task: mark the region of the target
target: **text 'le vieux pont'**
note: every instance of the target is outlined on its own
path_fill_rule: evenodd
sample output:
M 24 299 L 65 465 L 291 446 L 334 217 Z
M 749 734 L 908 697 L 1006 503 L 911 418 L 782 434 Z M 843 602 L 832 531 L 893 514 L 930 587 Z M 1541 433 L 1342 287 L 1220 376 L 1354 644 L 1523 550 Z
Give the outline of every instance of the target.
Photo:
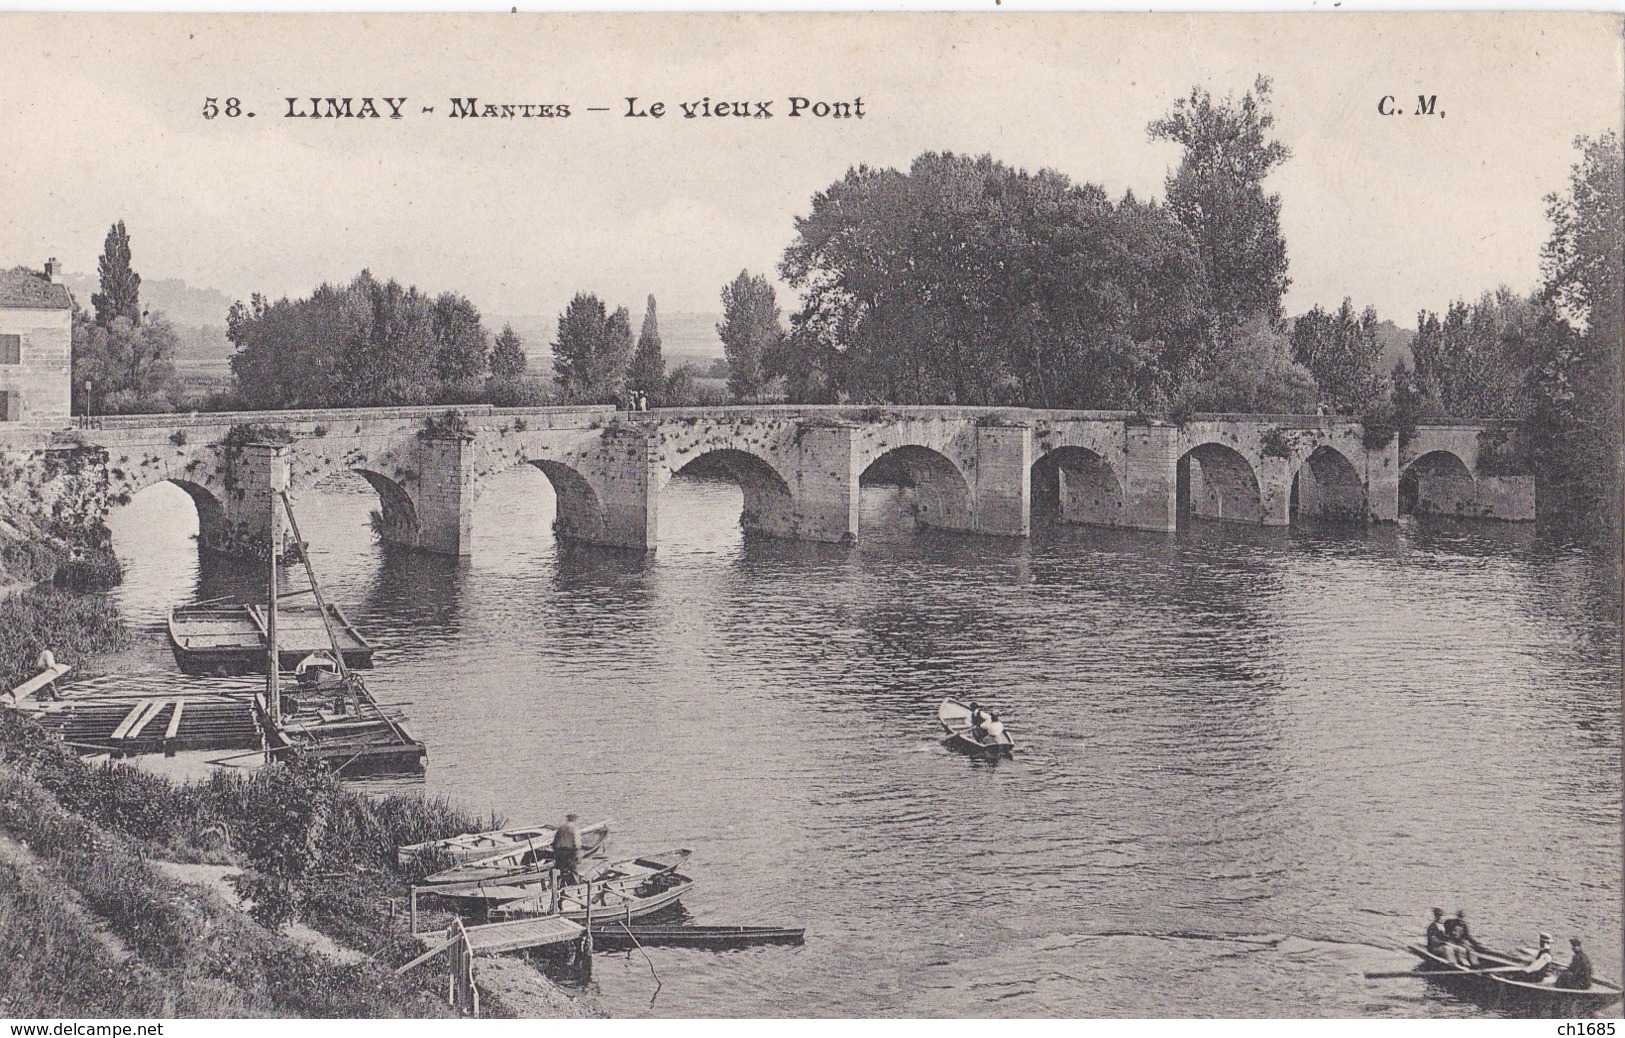
M 863 119 L 866 115 L 864 98 L 832 100 L 795 96 L 779 99 L 714 99 L 710 97 L 672 102 L 627 96 L 622 106 L 586 107 L 586 112 L 618 112 L 622 117 L 659 119 L 671 116 L 692 119 L 736 118 L 769 119 L 779 115 L 795 118 Z M 404 119 L 410 114 L 435 115 L 436 105 L 418 105 L 414 113 L 406 97 L 286 97 L 284 118 L 325 119 Z M 449 118 L 569 118 L 573 111 L 570 104 L 558 102 L 483 102 L 477 97 L 450 97 L 444 111 Z M 228 98 L 223 105 L 211 97 L 204 104 L 204 117 L 255 117 L 236 98 Z

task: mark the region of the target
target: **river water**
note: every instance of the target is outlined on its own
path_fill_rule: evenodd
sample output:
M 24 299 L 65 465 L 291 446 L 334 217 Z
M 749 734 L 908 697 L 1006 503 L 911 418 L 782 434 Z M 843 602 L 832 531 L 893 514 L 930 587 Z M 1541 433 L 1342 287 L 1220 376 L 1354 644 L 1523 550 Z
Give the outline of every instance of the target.
M 612 817 L 619 852 L 693 848 L 686 910 L 695 922 L 805 926 L 806 945 L 717 953 L 663 949 L 641 954 L 599 954 L 592 984 L 615 1015 L 878 1016 L 1475 1016 L 1485 1011 L 1412 980 L 1365 980 L 1362 972 L 1410 968 L 1396 944 L 1420 937 L 1429 907 L 1466 908 L 1479 938 L 1496 945 L 1530 944 L 1538 930 L 1584 938 L 1599 973 L 1621 973 L 1621 605 L 1617 571 L 1593 552 L 1545 543 L 1526 527 L 1433 524 L 1274 530 L 1201 524 L 1176 536 L 1038 525 L 1030 542 L 916 533 L 894 491 L 865 489 L 859 548 L 744 540 L 734 486 L 679 477 L 662 498 L 659 552 L 647 559 L 556 544 L 551 486 L 524 469 L 488 481 L 476 508 L 472 561 L 389 552 L 372 541 L 367 493 L 305 493 L 297 508 L 327 590 L 382 647 L 368 685 L 384 704 L 402 707 L 431 754 L 423 789 L 516 821 Z M 117 595 L 139 644 L 115 662 L 118 683 L 174 683 L 161 623 L 170 606 L 196 596 L 254 592 L 257 572 L 200 570 L 191 502 L 169 485 L 146 490 L 111 519 L 128 575 Z M 996 704 L 1020 746 L 1012 761 L 976 762 L 940 745 L 934 707 L 946 695 Z

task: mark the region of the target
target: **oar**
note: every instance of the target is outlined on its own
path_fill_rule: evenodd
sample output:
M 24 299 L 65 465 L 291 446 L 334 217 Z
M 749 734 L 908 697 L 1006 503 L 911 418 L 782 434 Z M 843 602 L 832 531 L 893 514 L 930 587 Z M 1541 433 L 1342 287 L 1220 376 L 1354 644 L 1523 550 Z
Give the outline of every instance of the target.
M 1426 974 L 1414 968 L 1413 969 L 1404 971 L 1396 971 L 1366 972 L 1363 976 L 1367 979 L 1390 979 L 1406 977 L 1421 977 Z

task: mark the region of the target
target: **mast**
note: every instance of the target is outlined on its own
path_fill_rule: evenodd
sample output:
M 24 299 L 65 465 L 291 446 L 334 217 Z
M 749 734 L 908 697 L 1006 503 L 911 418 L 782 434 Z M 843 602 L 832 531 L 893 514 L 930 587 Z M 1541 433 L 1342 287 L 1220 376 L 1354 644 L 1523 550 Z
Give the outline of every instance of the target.
M 268 650 L 267 673 L 267 706 L 272 724 L 279 725 L 282 718 L 279 681 L 280 666 L 278 640 L 278 550 L 282 540 L 281 517 L 277 492 L 273 491 L 268 495 L 270 508 L 269 537 L 269 579 L 267 605 L 267 644 Z

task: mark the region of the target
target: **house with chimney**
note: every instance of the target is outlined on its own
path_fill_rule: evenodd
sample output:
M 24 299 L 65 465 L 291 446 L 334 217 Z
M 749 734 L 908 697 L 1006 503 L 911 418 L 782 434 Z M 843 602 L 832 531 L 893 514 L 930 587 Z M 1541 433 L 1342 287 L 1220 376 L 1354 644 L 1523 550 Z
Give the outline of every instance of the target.
M 0 271 L 0 428 L 19 424 L 35 427 L 63 427 L 70 423 L 71 400 L 72 302 L 67 288 L 61 281 L 60 265 L 54 258 L 47 261 L 43 273 L 21 267 Z

